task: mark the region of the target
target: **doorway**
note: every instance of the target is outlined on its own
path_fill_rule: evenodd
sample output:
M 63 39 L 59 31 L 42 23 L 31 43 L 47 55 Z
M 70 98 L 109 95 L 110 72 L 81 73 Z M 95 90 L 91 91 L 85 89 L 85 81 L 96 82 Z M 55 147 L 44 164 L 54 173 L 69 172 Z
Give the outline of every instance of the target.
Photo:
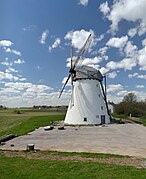
M 105 124 L 105 115 L 101 115 L 101 124 Z

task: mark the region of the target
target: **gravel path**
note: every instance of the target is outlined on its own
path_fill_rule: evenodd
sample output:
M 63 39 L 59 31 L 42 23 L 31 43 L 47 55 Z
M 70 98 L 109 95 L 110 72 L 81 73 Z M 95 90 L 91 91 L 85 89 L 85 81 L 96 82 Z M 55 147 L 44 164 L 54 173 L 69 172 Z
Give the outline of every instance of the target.
M 35 149 L 46 150 L 60 151 L 73 152 L 79 152 L 102 153 L 107 153 L 133 156 L 137 157 L 146 158 L 146 127 L 138 124 L 111 124 L 104 127 L 100 126 L 96 126 L 68 127 L 70 126 L 65 127 L 65 130 L 60 130 L 56 127 L 50 131 L 45 131 L 42 127 L 27 135 L 18 137 L 9 141 L 4 145 L 0 147 L 0 149 L 7 150 L 26 150 L 27 144 L 35 144 Z

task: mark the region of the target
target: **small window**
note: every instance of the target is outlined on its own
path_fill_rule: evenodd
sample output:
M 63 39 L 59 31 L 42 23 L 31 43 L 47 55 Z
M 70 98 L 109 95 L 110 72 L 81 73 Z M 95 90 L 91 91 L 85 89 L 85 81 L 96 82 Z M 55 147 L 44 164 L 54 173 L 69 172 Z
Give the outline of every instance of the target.
M 98 87 L 98 84 L 95 85 Z
M 101 106 L 101 110 L 103 110 L 103 106 Z
M 96 118 L 99 118 L 99 115 L 96 115 Z
M 100 97 L 100 94 L 97 95 Z
M 87 118 L 85 116 L 84 118 L 84 122 L 87 122 Z

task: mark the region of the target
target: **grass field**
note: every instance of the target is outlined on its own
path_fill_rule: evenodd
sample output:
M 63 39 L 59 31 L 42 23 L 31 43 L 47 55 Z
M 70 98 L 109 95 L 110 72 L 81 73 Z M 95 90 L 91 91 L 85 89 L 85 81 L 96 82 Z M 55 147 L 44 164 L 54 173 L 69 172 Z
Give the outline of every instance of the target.
M 38 128 L 42 126 L 50 125 L 50 122 L 55 121 L 64 120 L 64 114 L 63 114 L 59 112 L 43 111 L 37 110 L 39 111 L 27 110 L 23 110 L 21 114 L 18 114 L 14 112 L 14 109 L 8 109 L 6 110 L 0 110 L 0 136 L 2 136 L 7 135 L 12 133 L 16 135 L 23 135 L 34 130 L 36 129 L 34 128 Z
M 127 160 L 131 162 L 131 158 L 126 156 L 122 156 L 107 154 L 76 153 L 57 152 L 47 151 L 41 151 L 29 153 L 23 151 L 19 152 L 11 151 L 0 151 L 0 179 L 17 179 L 21 178 L 26 179 L 35 179 L 39 178 L 48 179 L 57 179 L 55 178 L 64 179 L 80 179 L 84 178 L 111 179 L 146 179 L 146 169 L 142 168 L 136 168 L 140 166 L 136 164 L 128 166 Z M 12 108 L 7 110 L 0 110 L 0 136 L 6 135 L 12 133 L 16 135 L 22 135 L 34 130 L 34 129 L 39 127 L 48 125 L 52 122 L 63 120 L 65 113 L 61 113 L 57 111 L 52 110 L 52 111 L 25 109 L 21 109 L 21 113 L 17 114 Z M 122 167 L 121 163 L 122 161 L 126 161 Z M 103 160 L 102 163 L 97 161 L 98 159 Z M 111 160 L 112 164 L 106 163 Z M 9 153 L 4 156 L 4 152 Z
M 113 117 L 115 118 L 124 119 L 122 120 L 127 119 L 137 123 L 142 124 L 145 126 L 146 126 L 146 118 L 142 117 L 144 118 L 129 118 L 128 115 L 116 114 L 114 114 Z
M 141 169 L 136 168 L 134 167 L 124 166 L 120 166 L 112 164 L 105 164 L 96 162 L 86 161 L 61 161 L 57 160 L 53 161 L 54 160 L 36 159 L 29 159 L 21 157 L 12 157 L 2 156 L 1 154 L 0 159 L 1 163 L 0 167 L 1 179 L 15 179 L 19 178 L 28 179 L 35 179 L 39 178 L 48 179 L 57 179 L 55 178 L 64 179 L 73 179 L 88 178 L 109 179 L 145 179 L 146 177 L 146 169 L 141 168 Z

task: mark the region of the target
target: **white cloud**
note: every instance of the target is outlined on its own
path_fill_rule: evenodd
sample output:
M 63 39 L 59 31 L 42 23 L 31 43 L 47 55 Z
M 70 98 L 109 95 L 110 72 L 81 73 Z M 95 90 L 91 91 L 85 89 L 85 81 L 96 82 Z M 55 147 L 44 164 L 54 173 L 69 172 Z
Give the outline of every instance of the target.
M 62 81 L 62 84 L 66 84 L 65 83 L 68 77 L 64 77 Z M 67 86 L 71 86 L 71 77 L 66 85 Z
M 8 40 L 1 40 L 0 42 L 0 46 L 4 47 L 8 47 L 14 44 L 10 41 Z
M 82 6 L 87 6 L 88 4 L 88 0 L 79 0 L 79 4 L 84 5 Z
M 108 93 L 111 92 L 113 93 L 119 91 L 119 90 L 123 90 L 123 86 L 120 84 L 111 84 L 107 86 L 107 91 Z
M 108 49 L 108 47 L 103 47 L 99 49 L 98 52 L 99 53 L 103 56 L 105 55 Z
M 1 100 L 1 104 L 10 107 L 20 107 L 24 106 L 43 105 L 55 105 L 68 104 L 70 95 L 70 92 L 66 91 L 64 93 L 61 100 L 59 100 L 58 95 L 59 97 L 59 93 L 58 91 L 56 92 L 52 90 L 54 89 L 46 85 L 36 85 L 32 83 L 20 82 L 5 82 L 4 84 L 5 88 L 2 89 L 0 93 L 2 97 Z
M 145 46 L 146 46 L 146 38 L 142 40 L 142 45 Z
M 91 65 L 96 65 L 102 61 L 102 58 L 98 57 L 93 57 L 95 58 L 84 58 L 83 63 L 82 61 L 82 65 L 93 66 Z
M 138 50 L 137 46 L 132 44 L 132 42 L 128 41 L 126 44 L 126 45 L 124 49 L 124 50 L 126 57 L 136 57 Z
M 46 30 L 42 33 L 41 38 L 39 41 L 43 46 L 46 42 L 45 42 L 48 36 L 49 31 L 47 30 Z
M 138 53 L 138 63 L 140 67 L 140 70 L 146 70 L 146 51 L 144 47 L 143 49 L 139 50 Z
M 5 52 L 7 52 L 12 53 L 16 55 L 21 56 L 21 52 L 13 49 L 7 48 L 6 47 L 4 48 Z
M 117 72 L 113 71 L 113 72 L 108 73 L 108 77 L 113 79 L 117 76 Z
M 101 35 L 95 38 L 96 43 L 97 42 L 101 41 L 104 37 L 104 34 L 101 34 Z
M 24 31 L 32 31 L 36 29 L 38 27 L 35 25 L 30 25 L 26 27 L 23 27 L 22 30 Z
M 102 68 L 101 66 L 100 71 L 102 74 L 107 74 L 105 73 L 109 72 L 110 69 L 103 67 Z
M 136 59 L 129 58 L 125 58 L 122 60 L 117 62 L 113 61 L 111 61 L 106 64 L 106 68 L 111 69 L 120 69 L 129 70 L 133 70 L 131 69 L 137 65 L 137 63 Z
M 125 20 L 132 22 L 136 22 L 138 21 L 140 22 L 139 29 L 139 35 L 141 35 L 146 32 L 146 13 L 145 9 L 146 5 L 146 1 L 144 0 L 138 0 L 140 1 L 135 0 L 129 1 L 131 0 L 115 0 L 114 2 L 113 0 L 113 5 L 111 6 L 110 11 L 106 17 L 110 20 L 112 24 L 111 25 L 111 30 L 115 32 L 116 31 L 118 30 L 118 26 L 120 22 L 120 21 Z M 105 13 L 105 11 L 102 12 Z
M 52 46 L 49 46 L 49 51 L 50 53 L 52 49 L 56 48 L 60 45 L 61 41 L 60 38 L 56 38 Z
M 106 44 L 108 46 L 118 48 L 123 48 L 126 44 L 128 40 L 128 36 L 126 35 L 127 36 L 119 37 L 114 37 L 109 40 Z
M 144 88 L 144 85 L 136 85 L 136 88 Z
M 24 64 L 26 62 L 24 60 L 18 59 L 19 60 L 15 60 L 14 63 L 15 64 Z
M 132 73 L 134 74 L 129 74 L 128 77 L 131 78 L 135 77 L 139 75 L 138 73 Z
M 124 96 L 128 94 L 128 91 L 126 90 L 122 90 L 118 92 L 117 95 L 118 96 L 124 97 Z
M 71 40 L 71 44 L 74 48 L 81 49 L 85 43 L 87 39 L 91 32 L 92 35 L 92 39 L 93 38 L 91 43 L 90 48 L 94 45 L 95 45 L 96 42 L 94 40 L 94 32 L 92 30 L 88 31 L 85 31 L 83 28 L 82 30 L 78 31 L 80 30 L 72 31 L 68 32 L 65 37 L 65 40 Z
M 128 31 L 128 35 L 132 38 L 133 37 L 137 34 L 137 28 L 133 28 Z
M 15 69 L 10 67 L 8 69 L 7 68 L 5 72 L 8 73 L 15 72 L 15 73 L 19 72 Z
M 114 37 L 109 40 L 106 44 L 108 46 L 117 48 L 121 48 L 125 46 L 128 40 L 128 36 L 126 35 L 127 36 L 119 37 Z
M 105 15 L 107 15 L 109 13 L 110 9 L 108 5 L 108 4 L 107 0 L 106 2 L 102 3 L 99 8 L 101 12 Z
M 20 79 L 18 77 L 13 75 L 10 73 L 0 71 L 0 80 L 4 80 L 9 79 L 7 80 L 12 80 L 16 81 Z
M 11 88 L 1 88 L 0 93 L 0 95 L 6 95 L 12 93 L 13 95 L 16 94 L 20 93 L 20 91 L 10 87 Z
M 52 48 L 56 48 L 60 45 L 61 41 L 60 38 L 56 38 L 54 44 L 53 42 Z
M 129 74 L 128 76 L 129 78 L 133 78 L 146 79 L 146 75 L 141 75 L 137 73 L 132 73 L 134 74 Z
M 8 59 L 4 59 L 6 60 L 0 63 L 3 65 L 8 66 L 12 66 L 13 64 L 13 62 L 9 62 Z

